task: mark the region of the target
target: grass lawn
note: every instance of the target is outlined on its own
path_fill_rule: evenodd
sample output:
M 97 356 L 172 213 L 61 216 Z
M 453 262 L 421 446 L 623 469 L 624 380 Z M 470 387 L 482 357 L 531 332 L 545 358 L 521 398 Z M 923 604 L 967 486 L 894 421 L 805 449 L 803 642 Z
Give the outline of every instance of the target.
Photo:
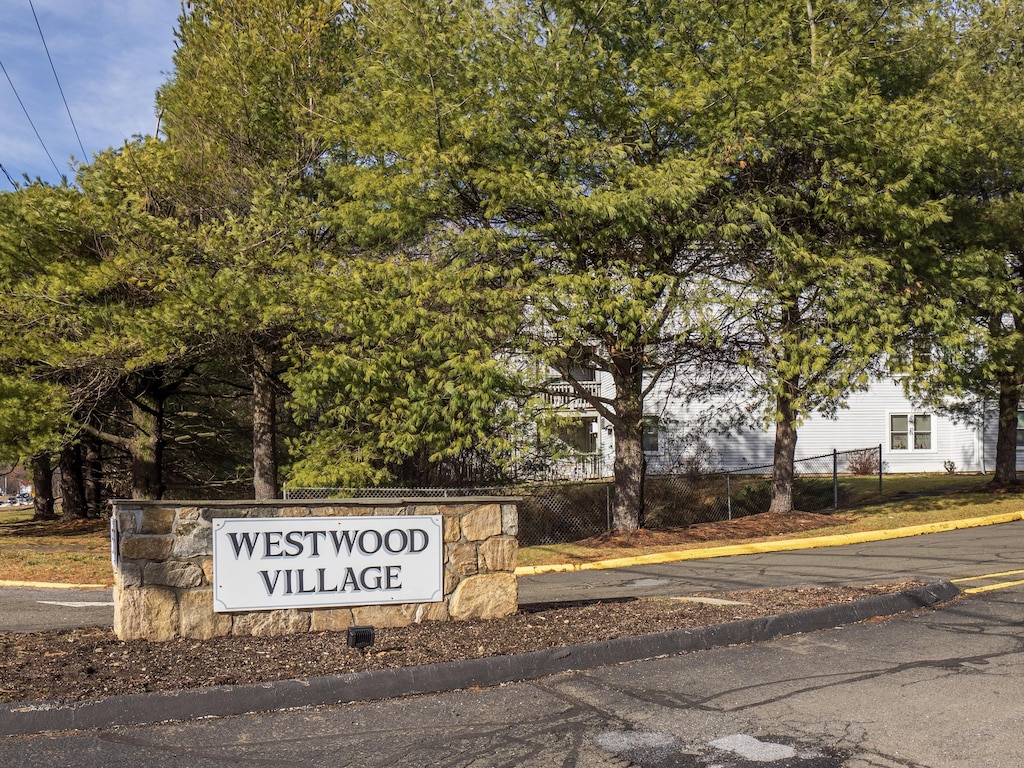
M 841 476 L 838 481 L 845 492 L 846 506 L 852 506 L 904 498 L 909 495 L 918 494 L 930 494 L 961 490 L 976 486 L 983 486 L 991 480 L 991 475 L 967 474 L 926 473 L 928 474 L 900 474 L 883 476 L 881 495 L 879 492 L 878 476 Z
M 882 495 L 878 493 L 878 477 L 845 477 L 840 480 L 849 489 L 846 498 L 856 506 L 840 509 L 835 514 L 842 523 L 821 528 L 785 534 L 784 538 L 799 538 L 883 530 L 996 515 L 1024 510 L 1024 494 L 1011 492 L 997 493 L 981 490 L 991 478 L 979 475 L 909 474 L 884 476 Z M 518 565 L 523 566 L 587 562 L 656 552 L 725 546 L 736 542 L 728 538 L 648 546 L 640 550 L 622 546 L 606 547 L 583 546 L 578 543 L 554 544 L 519 549 Z M 744 538 L 745 543 L 768 540 L 775 537 Z M 970 491 L 974 487 L 980 488 L 977 492 Z
M 91 520 L 32 522 L 32 508 L 5 507 L 0 512 L 0 581 L 29 582 L 45 582 L 68 584 L 112 585 L 109 526 L 108 520 Z

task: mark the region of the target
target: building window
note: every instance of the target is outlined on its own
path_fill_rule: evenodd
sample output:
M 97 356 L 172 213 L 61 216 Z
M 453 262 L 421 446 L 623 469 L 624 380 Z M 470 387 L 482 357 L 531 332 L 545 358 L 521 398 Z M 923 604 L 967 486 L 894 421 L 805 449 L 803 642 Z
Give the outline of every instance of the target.
M 1019 447 L 1024 446 L 1024 411 L 1017 411 L 1016 445 Z
M 660 421 L 657 416 L 643 416 L 642 449 L 645 453 L 657 453 L 659 450 L 659 443 Z
M 560 425 L 557 431 L 557 435 L 560 440 L 578 453 L 587 454 L 597 453 L 597 417 L 582 417 Z
M 932 417 L 929 415 L 914 415 L 914 450 L 931 450 L 933 446 L 932 441 Z
M 932 416 L 928 414 L 901 414 L 890 416 L 890 450 L 931 450 L 933 446 L 932 429 Z
M 581 383 L 588 382 L 596 382 L 598 378 L 598 372 L 594 362 L 594 348 L 590 346 L 573 345 L 568 351 L 566 357 L 562 359 L 561 364 L 555 366 L 557 370 L 567 372 L 569 378 Z
M 568 366 L 568 372 L 570 377 L 576 381 L 581 383 L 586 382 L 594 382 L 598 380 L 597 370 L 595 368 L 582 366 L 573 364 Z

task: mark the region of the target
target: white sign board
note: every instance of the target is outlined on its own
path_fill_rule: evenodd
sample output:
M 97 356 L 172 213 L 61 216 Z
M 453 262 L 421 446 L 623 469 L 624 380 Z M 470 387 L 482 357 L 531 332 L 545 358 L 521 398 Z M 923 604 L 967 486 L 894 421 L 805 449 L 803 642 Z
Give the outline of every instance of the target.
M 213 563 L 214 609 L 218 612 L 296 608 L 312 608 L 401 603 L 434 602 L 443 600 L 443 533 L 441 516 L 410 516 L 263 518 L 229 518 L 213 520 Z

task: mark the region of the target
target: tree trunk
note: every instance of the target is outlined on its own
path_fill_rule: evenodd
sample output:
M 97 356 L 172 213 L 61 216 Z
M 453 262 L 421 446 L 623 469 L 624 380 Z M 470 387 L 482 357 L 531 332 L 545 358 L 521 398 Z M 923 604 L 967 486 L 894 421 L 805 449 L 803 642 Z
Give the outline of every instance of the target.
M 155 382 L 147 378 L 143 380 L 131 399 L 132 411 L 133 434 L 130 442 L 132 499 L 153 500 L 162 498 L 164 490 L 162 475 L 162 461 L 164 444 L 163 435 L 163 418 L 164 396 Z
M 253 439 L 254 499 L 259 500 L 268 500 L 278 498 L 278 472 L 276 452 L 276 393 L 273 369 L 275 356 L 273 350 L 256 345 L 254 349 L 252 380 L 253 384 Z
M 634 531 L 640 528 L 644 503 L 644 478 L 645 470 L 640 431 L 621 428 L 615 428 L 614 495 L 612 509 L 612 528 L 617 531 Z
M 79 444 L 72 444 L 64 447 L 61 451 L 59 461 L 61 475 L 62 519 L 69 520 L 88 517 L 88 509 L 86 505 L 81 451 Z
M 1016 440 L 1018 420 L 1017 416 L 1022 388 L 1020 382 L 1010 375 L 1000 375 L 999 380 L 999 400 L 998 427 L 996 445 L 995 469 L 993 484 L 1011 484 L 1016 482 L 1016 465 L 1017 449 Z
M 34 496 L 33 501 L 34 514 L 33 519 L 39 521 L 48 521 L 57 519 L 54 508 L 53 477 L 53 471 L 50 453 L 41 453 L 32 458 L 31 467 Z
M 83 444 L 85 449 L 84 460 L 85 488 L 85 496 L 87 508 L 91 517 L 100 517 L 103 513 L 102 483 L 103 479 L 102 460 L 102 446 L 98 438 L 91 434 L 85 436 Z
M 643 424 L 643 356 L 641 351 L 638 355 L 612 356 L 612 373 L 616 388 L 615 415 L 613 421 L 615 444 L 614 469 L 614 497 L 612 507 L 612 529 L 618 531 L 635 531 L 640 527 L 643 520 L 645 463 L 642 444 Z
M 793 404 L 793 393 L 798 385 L 793 381 L 786 381 L 777 401 L 776 418 L 776 429 L 771 486 L 771 502 L 768 512 L 788 513 L 793 510 L 794 463 L 797 438 L 797 431 L 795 426 L 796 416 Z

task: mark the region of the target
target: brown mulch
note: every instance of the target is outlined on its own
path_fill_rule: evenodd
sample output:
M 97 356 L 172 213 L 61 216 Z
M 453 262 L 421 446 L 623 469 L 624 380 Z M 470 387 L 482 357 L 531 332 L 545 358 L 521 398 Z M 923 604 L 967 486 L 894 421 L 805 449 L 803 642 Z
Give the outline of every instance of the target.
M 795 511 L 784 513 L 764 513 L 728 520 L 696 524 L 677 528 L 647 529 L 631 532 L 607 532 L 575 543 L 584 547 L 605 548 L 613 547 L 626 548 L 642 548 L 681 545 L 711 541 L 742 540 L 821 529 L 853 523 L 854 519 L 837 514 L 829 514 Z
M 731 600 L 737 604 L 718 605 L 667 599 L 619 601 L 521 611 L 513 616 L 496 620 L 425 624 L 403 628 L 377 630 L 376 644 L 365 653 L 347 647 L 346 632 L 330 632 L 282 637 L 226 637 L 207 641 L 181 640 L 159 643 L 140 641 L 120 642 L 108 628 L 93 628 L 45 632 L 0 634 L 0 702 L 56 701 L 72 702 L 133 693 L 180 690 L 216 685 L 247 684 L 520 653 L 615 638 L 722 623 L 847 602 L 917 586 L 909 583 L 852 587 L 800 587 L 714 594 L 715 598 Z

